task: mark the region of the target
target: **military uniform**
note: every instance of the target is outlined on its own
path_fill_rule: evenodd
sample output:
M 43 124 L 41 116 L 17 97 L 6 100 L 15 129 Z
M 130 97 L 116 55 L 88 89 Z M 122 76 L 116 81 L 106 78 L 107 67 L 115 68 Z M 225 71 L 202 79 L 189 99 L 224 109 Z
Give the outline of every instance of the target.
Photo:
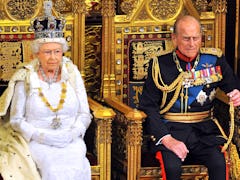
M 208 167 L 210 178 L 218 180 L 225 179 L 225 160 L 223 155 L 219 146 L 226 142 L 215 123 L 211 120 L 214 101 L 217 88 L 221 88 L 226 94 L 234 89 L 239 89 L 239 81 L 226 61 L 220 50 L 212 48 L 210 49 L 202 49 L 197 57 L 191 61 L 187 62 L 181 54 L 173 52 L 157 57 L 150 62 L 148 73 L 148 77 L 145 82 L 143 89 L 143 93 L 140 100 L 140 109 L 144 111 L 147 115 L 146 124 L 147 133 L 152 136 L 151 148 L 154 153 L 161 151 L 168 180 L 172 179 L 175 180 L 180 179 L 182 162 L 175 154 L 163 146 L 159 140 L 166 135 L 170 134 L 175 138 L 185 143 L 190 152 L 189 153 L 186 160 L 193 160 L 205 165 Z M 218 170 L 216 164 L 220 166 Z

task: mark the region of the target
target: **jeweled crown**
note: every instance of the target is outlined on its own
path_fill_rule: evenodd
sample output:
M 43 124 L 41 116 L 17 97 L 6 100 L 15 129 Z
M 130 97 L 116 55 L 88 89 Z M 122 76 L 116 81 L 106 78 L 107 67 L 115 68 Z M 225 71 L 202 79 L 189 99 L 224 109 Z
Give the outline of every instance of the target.
M 37 17 L 31 21 L 32 29 L 33 27 L 34 31 L 35 39 L 46 38 L 60 38 L 64 37 L 63 30 L 66 22 L 64 18 L 60 17 L 58 18 L 52 15 L 52 7 L 53 5 L 51 0 L 45 0 L 43 3 L 44 15 L 40 17 Z

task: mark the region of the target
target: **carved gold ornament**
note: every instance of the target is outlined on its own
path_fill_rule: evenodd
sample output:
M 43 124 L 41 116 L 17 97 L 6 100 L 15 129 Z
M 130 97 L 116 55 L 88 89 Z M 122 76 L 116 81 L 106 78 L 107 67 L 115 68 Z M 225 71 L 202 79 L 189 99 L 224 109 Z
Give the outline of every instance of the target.
M 163 21 L 167 20 L 168 21 L 177 17 L 182 9 L 182 4 L 183 4 L 182 0 L 160 0 L 162 1 L 156 0 L 151 0 L 147 5 L 148 10 L 151 12 L 152 18 L 156 19 L 157 20 Z
M 9 81 L 11 77 L 15 71 L 17 66 L 22 63 L 22 53 L 21 42 L 14 42 L 16 43 L 10 42 L 1 42 L 0 45 L 0 64 L 1 68 L 0 75 L 0 80 L 3 81 Z
M 4 2 L 5 4 L 5 6 L 6 12 L 10 19 L 17 20 L 21 20 L 30 19 L 34 17 L 39 10 L 40 6 L 38 6 L 38 1 L 36 0 L 9 0 Z

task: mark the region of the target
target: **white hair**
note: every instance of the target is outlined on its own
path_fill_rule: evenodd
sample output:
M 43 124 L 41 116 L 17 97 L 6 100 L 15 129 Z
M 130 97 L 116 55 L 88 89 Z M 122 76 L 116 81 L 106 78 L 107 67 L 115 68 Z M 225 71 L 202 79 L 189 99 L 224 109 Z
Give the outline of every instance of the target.
M 35 39 L 32 43 L 32 52 L 35 54 L 39 52 L 41 46 L 46 43 L 52 43 L 50 42 L 57 43 L 58 43 L 62 45 L 62 49 L 64 54 L 68 49 L 69 48 L 67 42 L 65 38 L 41 38 L 39 39 Z

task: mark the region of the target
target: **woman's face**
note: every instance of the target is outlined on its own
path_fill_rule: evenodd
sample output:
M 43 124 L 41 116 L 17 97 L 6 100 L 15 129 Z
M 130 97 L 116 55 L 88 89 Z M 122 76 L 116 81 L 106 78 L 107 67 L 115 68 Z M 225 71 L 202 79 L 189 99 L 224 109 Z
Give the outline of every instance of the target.
M 63 54 L 62 45 L 58 43 L 44 43 L 41 47 L 40 45 L 39 53 L 38 51 L 37 56 L 40 62 L 43 69 L 43 70 L 48 71 L 53 71 L 57 69 L 60 66 L 62 59 Z

